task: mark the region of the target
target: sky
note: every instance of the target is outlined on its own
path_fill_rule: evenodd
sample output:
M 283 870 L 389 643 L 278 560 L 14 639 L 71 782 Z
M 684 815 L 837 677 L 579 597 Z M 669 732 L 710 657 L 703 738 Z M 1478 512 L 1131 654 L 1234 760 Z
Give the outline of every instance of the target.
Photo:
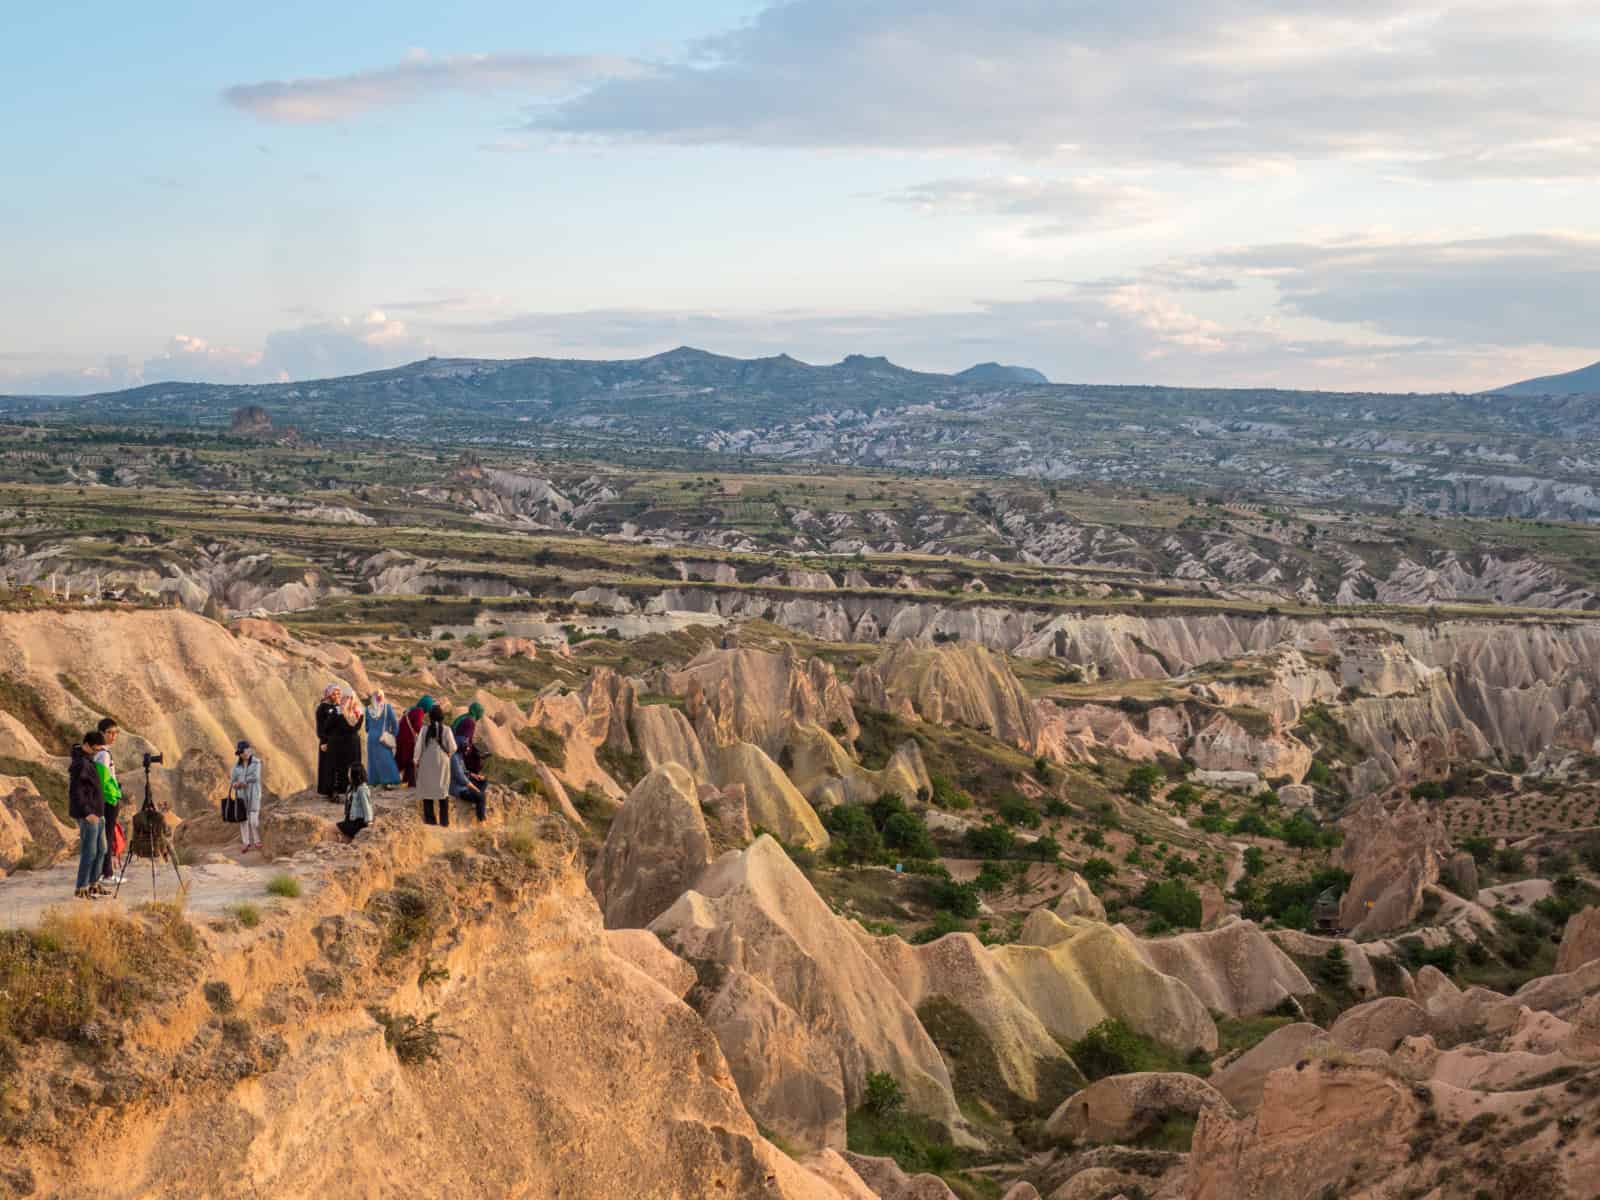
M 786 352 L 817 363 L 860 352 L 935 371 L 995 360 L 1037 367 L 1056 381 L 1405 391 L 1480 390 L 1600 360 L 1600 5 L 1587 0 L 589 0 L 332 2 L 120 1 L 12 7 L 0 53 L 0 392 L 83 393 L 170 379 L 246 382 L 327 377 L 439 356 L 636 358 L 686 344 L 741 357 Z

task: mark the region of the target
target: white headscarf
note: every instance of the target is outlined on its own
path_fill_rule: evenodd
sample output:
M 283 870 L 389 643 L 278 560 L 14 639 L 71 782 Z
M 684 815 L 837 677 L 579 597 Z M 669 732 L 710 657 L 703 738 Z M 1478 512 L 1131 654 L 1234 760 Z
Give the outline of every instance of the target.
M 384 693 L 380 689 L 374 691 L 370 697 L 367 712 L 368 718 L 375 721 L 381 718 L 385 710 L 389 707 Z

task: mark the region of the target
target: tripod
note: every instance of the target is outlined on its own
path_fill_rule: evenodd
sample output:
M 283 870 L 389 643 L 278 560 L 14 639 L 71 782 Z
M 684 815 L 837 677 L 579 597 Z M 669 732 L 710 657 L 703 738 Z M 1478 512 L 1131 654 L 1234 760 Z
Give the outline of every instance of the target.
M 157 873 L 157 858 L 164 859 L 171 867 L 177 879 L 177 891 L 180 896 L 186 889 L 176 851 L 168 832 L 163 815 L 153 801 L 150 783 L 150 761 L 148 755 L 143 764 L 144 778 L 144 794 L 142 806 L 134 815 L 125 851 L 117 869 L 118 879 L 113 897 L 120 896 L 120 889 L 135 853 L 149 859 L 152 879 L 152 899 L 156 896 Z

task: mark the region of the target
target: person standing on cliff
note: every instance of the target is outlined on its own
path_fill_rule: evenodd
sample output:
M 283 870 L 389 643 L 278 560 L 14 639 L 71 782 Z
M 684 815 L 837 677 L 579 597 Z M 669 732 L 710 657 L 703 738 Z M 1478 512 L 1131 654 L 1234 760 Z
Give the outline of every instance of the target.
M 254 850 L 260 852 L 262 848 L 260 828 L 261 780 L 261 764 L 248 741 L 240 740 L 236 747 L 236 763 L 230 773 L 230 789 L 243 805 L 246 816 L 241 825 L 242 854 Z
M 415 749 L 429 713 L 436 704 L 432 696 L 424 695 L 402 718 L 396 738 L 396 757 L 400 766 L 404 784 L 413 788 L 416 784 Z
M 77 822 L 79 834 L 79 864 L 74 894 L 76 898 L 95 899 L 105 894 L 99 884 L 100 871 L 106 847 L 105 830 L 105 803 L 100 774 L 93 757 L 105 746 L 105 737 L 96 729 L 86 732 L 80 744 L 73 747 L 69 771 L 69 816 Z
M 418 793 L 422 801 L 424 824 L 448 826 L 451 777 L 451 762 L 456 750 L 454 736 L 446 721 L 443 706 L 436 703 L 428 713 L 428 723 L 413 751 Z M 439 805 L 438 820 L 435 816 L 435 802 Z
M 366 710 L 367 750 L 366 782 L 375 787 L 392 787 L 401 784 L 401 770 L 397 760 L 399 721 L 394 709 L 380 689 L 372 693 Z
M 94 755 L 94 761 L 100 776 L 102 791 L 106 806 L 105 819 L 106 848 L 101 875 L 105 884 L 114 885 L 122 882 L 115 865 L 126 846 L 125 837 L 119 821 L 122 795 L 111 751 L 121 731 L 115 719 L 108 717 L 101 720 L 97 727 L 106 744 Z
M 333 760 L 333 796 L 342 797 L 349 791 L 350 768 L 362 762 L 362 744 L 361 734 L 365 724 L 365 713 L 354 691 L 341 689 L 339 695 L 339 709 L 331 721 L 330 753 Z
M 334 760 L 331 747 L 335 731 L 333 722 L 338 719 L 341 688 L 338 683 L 331 683 L 325 688 L 322 699 L 315 710 L 314 719 L 319 747 L 317 767 L 317 793 L 325 798 L 332 798 L 334 794 Z

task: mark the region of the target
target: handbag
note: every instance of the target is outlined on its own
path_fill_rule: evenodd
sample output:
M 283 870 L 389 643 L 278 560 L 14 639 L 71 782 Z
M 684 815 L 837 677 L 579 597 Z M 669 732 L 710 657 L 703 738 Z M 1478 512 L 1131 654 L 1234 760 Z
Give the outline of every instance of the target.
M 379 743 L 392 752 L 396 750 L 396 740 L 394 735 L 386 730 L 380 734 Z
M 231 792 L 221 800 L 221 818 L 224 822 L 234 824 L 243 823 L 247 818 L 247 808 L 242 798 Z

